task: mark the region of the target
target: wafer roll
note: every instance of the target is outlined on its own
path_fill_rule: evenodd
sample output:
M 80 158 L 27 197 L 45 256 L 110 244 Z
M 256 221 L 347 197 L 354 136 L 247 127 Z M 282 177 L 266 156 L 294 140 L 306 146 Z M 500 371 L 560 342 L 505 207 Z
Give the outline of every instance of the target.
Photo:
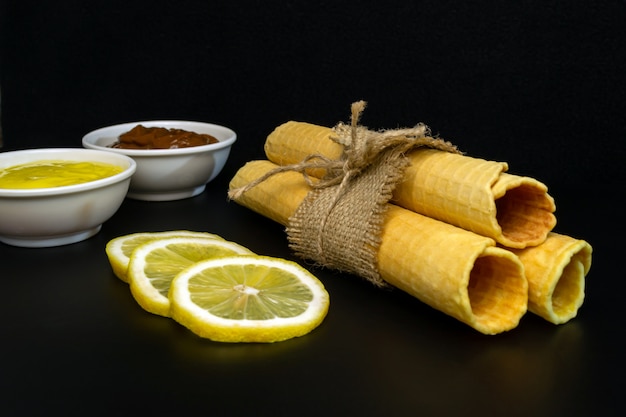
M 495 242 L 491 239 L 390 204 L 385 214 L 380 246 L 377 255 L 377 263 L 380 275 L 386 282 L 416 297 L 425 303 L 465 323 L 484 334 L 496 334 L 515 328 L 527 310 L 528 288 L 522 264 L 512 252 L 495 246 Z M 291 216 L 311 189 L 299 173 L 288 171 L 274 175 L 237 197 L 236 202 L 283 225 L 287 225 Z M 268 161 L 251 161 L 241 168 L 230 182 L 230 189 L 234 190 L 247 185 L 278 166 Z
M 404 179 L 395 189 L 393 199 L 396 204 L 407 209 L 492 238 L 502 245 L 513 248 L 523 248 L 541 244 L 556 224 L 554 199 L 547 193 L 547 186 L 532 178 L 507 174 L 508 167 L 507 163 L 490 161 L 432 149 L 419 148 L 408 153 L 410 164 L 404 174 Z M 317 154 L 332 159 L 340 159 L 344 148 L 331 139 L 332 129 L 307 123 L 290 121 L 276 128 L 267 138 L 264 151 L 269 160 L 280 165 L 296 164 L 308 156 Z M 325 173 L 321 168 L 307 173 L 320 179 Z
M 584 300 L 585 278 L 591 266 L 592 256 L 592 247 L 588 242 L 557 233 L 551 232 L 544 243 L 538 246 L 519 250 L 512 249 L 524 265 L 529 287 L 529 294 L 528 309 L 532 312 L 555 324 L 562 324 L 575 317 Z

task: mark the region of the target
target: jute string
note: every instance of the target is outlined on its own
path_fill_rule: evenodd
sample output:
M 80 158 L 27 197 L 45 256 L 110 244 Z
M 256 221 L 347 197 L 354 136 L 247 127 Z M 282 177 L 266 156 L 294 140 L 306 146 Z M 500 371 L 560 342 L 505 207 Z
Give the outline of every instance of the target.
M 246 191 L 280 172 L 291 171 L 301 172 L 312 189 L 289 220 L 286 230 L 290 247 L 297 255 L 323 266 L 358 275 L 378 286 L 386 286 L 377 269 L 377 255 L 380 244 L 384 217 L 387 205 L 409 162 L 405 155 L 408 151 L 418 147 L 426 147 L 458 153 L 457 147 L 448 142 L 431 136 L 427 126 L 419 124 L 412 128 L 373 131 L 357 124 L 366 105 L 363 100 L 351 104 L 351 125 L 340 123 L 333 128 L 334 134 L 331 139 L 344 147 L 340 160 L 332 160 L 320 155 L 310 155 L 298 164 L 280 166 L 245 186 L 229 192 L 229 197 L 235 200 Z M 326 175 L 318 181 L 309 177 L 306 171 L 312 168 L 325 168 Z

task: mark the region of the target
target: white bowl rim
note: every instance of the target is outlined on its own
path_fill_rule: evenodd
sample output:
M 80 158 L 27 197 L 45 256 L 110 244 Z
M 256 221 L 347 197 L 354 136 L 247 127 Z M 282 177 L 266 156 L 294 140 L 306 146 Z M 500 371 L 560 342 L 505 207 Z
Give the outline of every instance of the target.
M 125 155 L 118 154 L 115 156 L 128 163 L 128 167 L 121 172 L 108 177 L 83 183 L 71 185 L 55 187 L 30 189 L 10 189 L 0 188 L 0 197 L 35 197 L 61 195 L 97 189 L 103 187 L 123 181 L 130 178 L 136 170 L 137 164 L 133 159 Z M 70 152 L 76 152 L 88 155 L 104 154 L 108 157 L 111 154 L 104 151 L 94 149 L 74 148 L 40 148 L 36 149 L 32 149 L 9 151 L 0 153 L 0 158 L 6 155 L 42 154 L 40 160 L 47 160 L 54 159 L 54 155 Z M 72 157 L 63 157 L 64 160 L 72 160 Z M 38 160 L 33 158 L 32 163 Z
M 237 140 L 237 135 L 235 131 L 225 126 L 212 123 L 187 120 L 165 120 L 148 120 L 124 123 L 103 127 L 92 131 L 83 136 L 82 143 L 84 147 L 92 149 L 104 150 L 130 156 L 153 156 L 176 155 L 193 154 L 213 151 L 231 146 Z M 115 148 L 99 145 L 93 142 L 102 137 L 101 134 L 109 130 L 120 129 L 129 129 L 140 124 L 150 127 L 166 127 L 179 126 L 179 128 L 184 129 L 183 125 L 202 125 L 223 130 L 229 135 L 226 139 L 210 144 L 190 147 L 169 149 L 129 149 Z

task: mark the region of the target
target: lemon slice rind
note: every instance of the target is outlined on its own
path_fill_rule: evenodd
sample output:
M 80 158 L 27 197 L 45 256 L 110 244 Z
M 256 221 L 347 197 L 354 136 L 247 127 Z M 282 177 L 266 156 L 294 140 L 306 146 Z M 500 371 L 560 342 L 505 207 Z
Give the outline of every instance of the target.
M 173 319 L 199 336 L 221 342 L 277 342 L 307 334 L 320 325 L 325 318 L 329 308 L 329 296 L 322 283 L 313 275 L 297 263 L 283 259 L 257 255 L 253 256 L 232 256 L 198 262 L 182 271 L 173 280 L 170 287 L 170 314 Z M 310 292 L 311 297 L 303 311 L 290 317 L 277 317 L 257 320 L 224 318 L 212 313 L 210 307 L 204 307 L 194 302 L 194 297 L 203 297 L 202 291 L 197 284 L 200 276 L 213 273 L 221 274 L 219 269 L 238 265 L 257 266 L 261 268 L 275 268 L 293 276 L 294 283 Z M 232 281 L 231 291 L 240 291 L 234 287 L 242 285 L 240 280 L 246 277 L 238 277 Z M 252 288 L 251 294 L 255 294 L 258 289 Z M 214 287 L 206 292 L 216 291 Z
M 140 245 L 132 252 L 129 263 L 127 275 L 131 293 L 139 305 L 145 310 L 151 313 L 166 317 L 170 317 L 170 301 L 168 295 L 171 282 L 178 273 L 185 268 L 205 259 L 209 259 L 213 257 L 239 254 L 246 255 L 255 254 L 247 248 L 234 242 L 203 237 L 185 236 L 177 237 L 161 238 L 149 241 Z
M 141 232 L 124 235 L 112 239 L 106 244 L 105 251 L 115 276 L 124 282 L 128 283 L 127 271 L 132 251 L 142 244 L 153 240 L 171 237 L 187 236 L 194 237 L 200 237 L 219 240 L 224 240 L 221 236 L 206 232 L 201 232 L 185 230 L 171 230 L 173 231 L 151 232 Z

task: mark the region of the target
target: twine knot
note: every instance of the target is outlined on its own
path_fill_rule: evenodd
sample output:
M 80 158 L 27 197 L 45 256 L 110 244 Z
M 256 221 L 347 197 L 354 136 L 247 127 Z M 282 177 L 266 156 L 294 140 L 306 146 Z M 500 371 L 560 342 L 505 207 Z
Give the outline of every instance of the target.
M 261 183 L 271 176 L 287 171 L 300 172 L 312 190 L 291 217 L 286 230 L 291 247 L 298 256 L 312 260 L 323 266 L 359 275 L 378 286 L 387 286 L 379 274 L 376 261 L 382 230 L 383 216 L 394 189 L 409 162 L 405 155 L 408 151 L 418 147 L 427 147 L 457 153 L 457 148 L 450 143 L 430 136 L 430 130 L 425 124 L 419 124 L 412 128 L 372 131 L 358 124 L 367 102 L 358 101 L 351 105 L 351 124 L 338 123 L 333 129 L 332 140 L 344 147 L 340 160 L 333 160 L 318 154 L 309 155 L 297 164 L 280 166 L 245 186 L 229 191 L 229 197 L 235 200 L 249 189 Z M 323 168 L 326 174 L 319 180 L 310 178 L 307 170 Z

